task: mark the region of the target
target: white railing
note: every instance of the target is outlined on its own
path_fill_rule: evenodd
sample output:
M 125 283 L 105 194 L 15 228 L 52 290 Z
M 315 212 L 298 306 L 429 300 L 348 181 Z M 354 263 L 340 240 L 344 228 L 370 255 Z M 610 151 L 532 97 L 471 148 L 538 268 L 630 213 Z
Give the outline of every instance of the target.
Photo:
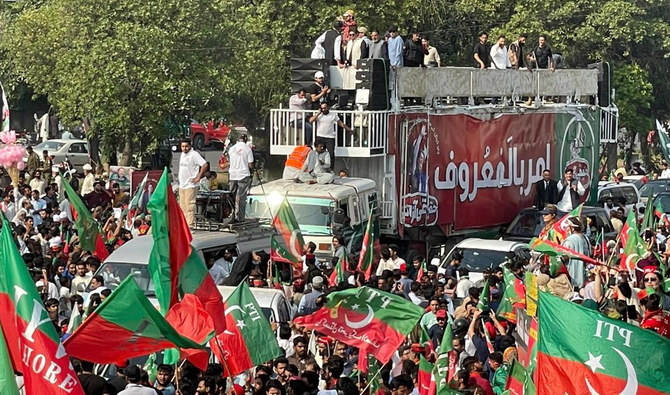
M 618 108 L 614 105 L 602 109 L 601 116 L 600 143 L 617 143 L 618 119 Z
M 384 155 L 386 152 L 390 111 L 352 111 L 330 110 L 338 115 L 343 123 L 354 131 L 350 134 L 339 128 L 336 138 L 335 157 L 370 157 Z M 270 116 L 271 144 L 270 152 L 274 155 L 289 155 L 297 145 L 304 145 L 309 137 L 305 133 L 311 128 L 312 133 L 311 140 L 313 144 L 316 140 L 316 125 L 309 124 L 309 120 L 315 111 L 300 111 L 281 108 L 271 110 Z

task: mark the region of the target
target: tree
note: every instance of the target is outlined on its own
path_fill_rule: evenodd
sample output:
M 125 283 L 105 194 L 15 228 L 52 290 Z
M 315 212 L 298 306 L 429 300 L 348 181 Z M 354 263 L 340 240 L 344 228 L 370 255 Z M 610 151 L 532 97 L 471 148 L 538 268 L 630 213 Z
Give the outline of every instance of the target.
M 10 66 L 18 77 L 26 82 L 39 94 L 44 94 L 65 120 L 85 122 L 88 138 L 99 138 L 103 147 L 112 152 L 123 152 L 119 164 L 128 165 L 137 146 L 152 148 L 165 137 L 165 120 L 176 115 L 193 113 L 219 93 L 217 77 L 222 55 L 211 49 L 225 38 L 219 25 L 224 15 L 209 3 L 196 0 L 163 0 L 157 3 L 134 0 L 101 2 L 94 0 L 51 0 L 39 6 L 25 8 L 9 25 L 0 45 L 7 54 Z

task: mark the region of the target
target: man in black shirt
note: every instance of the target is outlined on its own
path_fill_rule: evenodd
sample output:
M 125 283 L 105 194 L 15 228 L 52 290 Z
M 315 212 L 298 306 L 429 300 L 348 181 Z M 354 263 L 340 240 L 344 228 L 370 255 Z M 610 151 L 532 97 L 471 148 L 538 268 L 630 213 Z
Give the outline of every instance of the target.
M 533 61 L 535 65 L 538 69 L 545 69 L 549 68 L 553 73 L 554 69 L 554 65 L 552 52 L 550 48 L 546 44 L 546 37 L 542 35 L 539 38 L 538 46 L 534 48 L 532 52 L 529 56 L 532 65 Z
M 487 43 L 488 35 L 486 32 L 482 32 L 479 38 L 479 42 L 475 45 L 474 50 L 474 58 L 476 62 L 474 67 L 482 69 L 486 69 L 490 67 L 491 62 L 490 57 L 490 45 Z
M 422 44 L 418 32 L 414 31 L 411 34 L 411 38 L 407 39 L 405 43 L 404 56 L 404 67 L 418 67 L 422 65 L 424 56 Z

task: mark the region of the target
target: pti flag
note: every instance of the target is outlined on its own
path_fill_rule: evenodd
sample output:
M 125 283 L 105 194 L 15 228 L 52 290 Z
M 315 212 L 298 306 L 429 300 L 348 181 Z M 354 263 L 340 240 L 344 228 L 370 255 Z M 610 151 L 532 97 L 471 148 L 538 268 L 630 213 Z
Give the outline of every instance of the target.
M 670 366 L 667 362 L 667 355 L 670 355 L 670 340 L 652 331 L 643 329 L 625 322 L 608 318 L 597 311 L 587 309 L 544 292 L 540 294 L 538 312 L 539 331 L 536 378 L 537 389 L 540 394 L 641 394 L 651 395 L 670 393 Z
M 0 267 L 0 326 L 5 339 L 7 339 L 7 350 L 14 370 L 23 373 L 26 394 L 72 394 L 83 395 L 84 392 L 73 369 L 68 356 L 60 341 L 55 328 L 44 306 L 29 272 L 14 242 L 10 225 L 4 220 L 0 236 L 0 253 L 3 261 Z
M 92 215 L 87 207 L 68 182 L 63 182 L 62 184 L 69 200 L 71 207 L 81 247 L 84 250 L 92 253 L 98 257 L 103 262 L 109 255 L 101 235 L 98 223 Z
M 420 359 L 419 366 L 417 381 L 418 391 L 419 395 L 434 395 L 436 392 L 435 378 L 433 376 L 434 365 L 425 359 L 423 355 L 420 355 Z
M 547 240 L 543 240 L 539 238 L 533 238 L 529 243 L 529 248 L 534 251 L 550 256 L 558 256 L 565 255 L 572 259 L 581 260 L 587 263 L 594 264 L 600 264 L 597 260 L 574 250 Z
M 212 335 L 212 319 L 201 309 L 197 309 L 194 313 L 190 307 L 195 303 L 188 298 L 184 300 L 188 305 L 176 304 L 164 318 L 147 298 L 137 284 L 133 276 L 128 276 L 114 291 L 75 331 L 64 343 L 67 350 L 74 357 L 97 363 L 122 363 L 126 360 L 174 347 L 189 348 L 202 348 Z M 105 347 L 99 347 L 101 339 L 114 339 L 105 343 Z M 172 325 L 179 325 L 179 333 Z M 185 315 L 184 307 L 190 311 Z M 186 320 L 183 316 L 193 315 Z
M 235 376 L 246 370 L 282 355 L 283 350 L 279 348 L 276 337 L 268 321 L 250 290 L 247 281 L 242 281 L 225 302 L 225 317 L 228 328 L 210 341 L 210 347 L 215 354 L 223 363 L 225 375 L 230 377 Z
M 636 218 L 634 210 L 630 210 L 626 221 L 620 233 L 621 243 L 624 252 L 620 256 L 620 268 L 628 271 L 632 273 L 635 271 L 635 265 L 646 254 L 646 244 L 640 235 L 637 226 Z
M 505 265 L 503 268 L 505 286 L 503 295 L 497 310 L 497 315 L 504 318 L 509 321 L 516 323 L 516 315 L 515 308 L 520 307 L 525 308 L 526 299 L 525 292 L 525 287 L 523 281 L 515 276 Z
M 6 340 L 4 336 L 0 325 L 0 386 L 3 395 L 19 395 L 19 390 L 16 384 L 16 377 L 8 351 Z
M 369 215 L 360 253 L 358 265 L 358 271 L 364 274 L 366 281 L 371 277 L 374 257 L 374 237 L 375 239 L 374 231 L 372 227 L 373 223 L 373 215 L 374 209 L 371 209 Z
M 325 306 L 310 315 L 296 318 L 295 323 L 320 332 L 346 344 L 365 350 L 374 356 L 383 364 L 387 363 L 395 351 L 405 339 L 408 333 L 412 330 L 424 313 L 424 309 L 399 296 L 364 286 L 330 293 Z
M 347 281 L 346 274 L 349 264 L 347 254 L 342 254 L 338 261 L 329 278 L 329 286 L 335 286 L 340 283 Z
M 161 310 L 165 314 L 179 299 L 179 290 L 183 294 L 193 294 L 198 297 L 203 307 L 210 315 L 214 321 L 215 331 L 220 334 L 225 328 L 225 320 L 222 315 L 223 307 L 221 296 L 205 264 L 190 244 L 192 237 L 183 213 L 177 202 L 168 179 L 167 169 L 165 169 L 148 204 L 149 209 L 152 215 L 152 235 L 154 242 L 150 256 L 148 266 L 155 288 L 157 297 Z
M 294 257 L 299 259 L 302 255 L 303 246 L 305 243 L 300 228 L 293 211 L 287 199 L 284 199 L 274 219 L 272 224 L 279 232 L 283 238 L 288 249 L 288 250 Z
M 513 360 L 511 367 L 509 369 L 505 389 L 508 390 L 511 395 L 536 395 L 536 388 L 532 380 L 531 376 L 523 366 L 517 360 Z

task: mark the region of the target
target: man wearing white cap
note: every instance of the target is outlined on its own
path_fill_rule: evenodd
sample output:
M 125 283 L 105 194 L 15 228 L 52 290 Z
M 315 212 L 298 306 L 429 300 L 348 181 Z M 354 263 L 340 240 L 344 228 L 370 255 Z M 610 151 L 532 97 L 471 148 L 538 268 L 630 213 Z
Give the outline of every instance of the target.
M 318 109 L 321 102 L 327 102 L 327 96 L 331 91 L 328 85 L 325 84 L 324 80 L 325 76 L 322 71 L 317 71 L 314 76 L 316 82 L 305 89 L 306 94 L 310 97 L 312 104 L 312 109 Z
M 94 185 L 95 177 L 92 173 L 92 166 L 88 163 L 83 166 L 85 176 L 82 185 L 80 195 L 84 196 L 93 191 L 94 189 Z

